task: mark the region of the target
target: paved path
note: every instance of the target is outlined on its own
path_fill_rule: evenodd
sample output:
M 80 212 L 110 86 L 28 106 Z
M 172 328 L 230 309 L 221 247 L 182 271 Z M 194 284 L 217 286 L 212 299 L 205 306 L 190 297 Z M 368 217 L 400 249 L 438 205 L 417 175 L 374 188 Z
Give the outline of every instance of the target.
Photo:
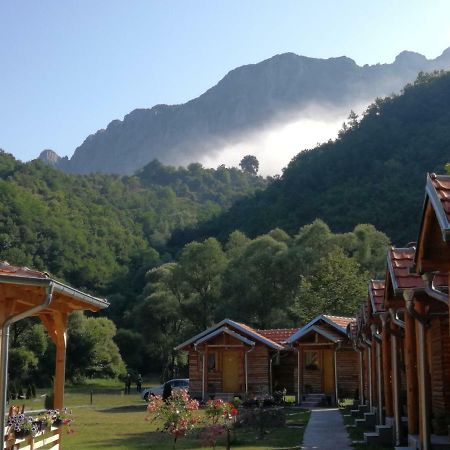
M 312 413 L 304 435 L 303 449 L 308 450 L 351 450 L 350 442 L 341 414 L 337 408 L 317 408 L 312 410 Z

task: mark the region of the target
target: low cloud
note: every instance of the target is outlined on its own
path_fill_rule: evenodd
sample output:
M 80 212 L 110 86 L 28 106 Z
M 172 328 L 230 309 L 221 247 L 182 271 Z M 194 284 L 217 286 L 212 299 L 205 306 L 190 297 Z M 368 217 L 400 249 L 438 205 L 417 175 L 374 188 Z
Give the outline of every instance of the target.
M 279 174 L 294 156 L 303 150 L 316 147 L 320 143 L 336 138 L 339 131 L 342 127 L 343 122 L 347 119 L 350 109 L 341 110 L 319 107 L 311 107 L 283 120 L 279 120 L 271 125 L 233 139 L 233 143 L 223 143 L 214 145 L 214 149 L 199 160 L 205 167 L 216 167 L 221 164 L 228 166 L 237 166 L 244 155 L 251 154 L 256 156 L 260 164 L 260 174 L 265 176 Z M 358 114 L 365 109 L 363 104 L 353 108 Z

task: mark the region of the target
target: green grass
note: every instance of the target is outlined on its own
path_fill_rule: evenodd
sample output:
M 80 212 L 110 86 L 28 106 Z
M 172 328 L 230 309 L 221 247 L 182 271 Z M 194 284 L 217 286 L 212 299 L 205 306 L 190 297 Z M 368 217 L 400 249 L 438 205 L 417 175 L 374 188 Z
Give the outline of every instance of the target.
M 116 382 L 100 380 L 94 380 L 82 386 L 66 387 L 65 406 L 72 410 L 74 419 L 72 427 L 74 433 L 63 435 L 63 448 L 73 450 L 132 450 L 136 449 L 159 450 L 172 449 L 172 442 L 170 437 L 158 431 L 156 423 L 147 420 L 146 404 L 134 390 L 130 395 L 123 395 L 123 385 Z M 258 430 L 246 427 L 236 428 L 236 441 L 231 447 L 243 450 L 285 449 L 294 450 L 299 449 L 303 438 L 303 433 L 310 415 L 309 411 L 305 411 L 287 408 L 287 427 L 268 429 L 264 435 L 263 440 L 258 438 Z M 202 449 L 198 430 L 186 438 L 179 439 L 176 449 Z M 38 399 L 24 401 L 27 410 L 43 408 L 44 402 L 43 397 Z M 223 438 L 216 449 L 225 449 Z M 93 405 L 90 404 L 90 395 L 93 391 Z M 145 387 L 159 382 L 145 383 Z

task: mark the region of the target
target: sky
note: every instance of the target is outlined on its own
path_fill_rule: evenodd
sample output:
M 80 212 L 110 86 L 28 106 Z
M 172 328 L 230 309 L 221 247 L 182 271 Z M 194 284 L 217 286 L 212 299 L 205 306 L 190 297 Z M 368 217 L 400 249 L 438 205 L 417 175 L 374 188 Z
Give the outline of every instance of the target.
M 241 65 L 258 62 L 279 53 L 292 52 L 306 56 L 324 58 L 346 55 L 360 64 L 390 63 L 401 50 L 413 50 L 433 59 L 450 45 L 450 2 L 446 0 L 375 0 L 294 0 L 62 0 L 1 0 L 0 5 L 0 147 L 24 161 L 36 158 L 42 149 L 51 148 L 62 156 L 70 156 L 86 137 L 136 108 L 147 108 L 159 103 L 182 103 L 196 97 L 215 84 L 230 70 Z

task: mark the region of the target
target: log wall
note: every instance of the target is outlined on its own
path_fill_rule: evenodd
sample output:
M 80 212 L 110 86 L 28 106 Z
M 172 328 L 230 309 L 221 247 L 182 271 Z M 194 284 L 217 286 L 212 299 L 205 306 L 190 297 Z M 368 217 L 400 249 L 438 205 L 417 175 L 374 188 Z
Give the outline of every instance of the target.
M 359 388 L 359 354 L 351 348 L 339 350 L 336 354 L 337 364 L 338 398 L 356 398 L 356 395 Z

